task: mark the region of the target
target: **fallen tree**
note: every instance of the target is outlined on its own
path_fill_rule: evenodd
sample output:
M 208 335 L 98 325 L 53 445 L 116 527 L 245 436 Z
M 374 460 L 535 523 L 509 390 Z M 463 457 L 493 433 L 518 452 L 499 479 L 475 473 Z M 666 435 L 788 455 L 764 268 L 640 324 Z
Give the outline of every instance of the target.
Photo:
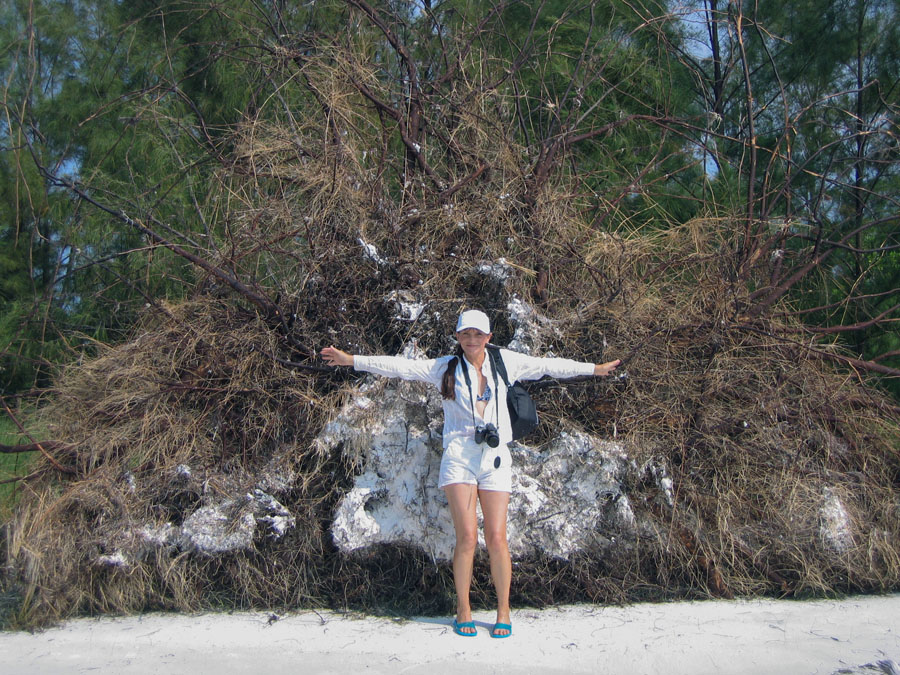
M 593 266 L 616 270 L 621 300 L 600 304 L 591 293 L 596 282 L 585 266 L 571 266 L 569 306 L 552 314 L 529 307 L 514 290 L 522 282 L 513 266 L 495 262 L 439 264 L 420 262 L 423 283 L 404 287 L 357 242 L 347 242 L 342 260 L 358 260 L 334 275 L 350 288 L 326 283 L 325 304 L 315 292 L 293 299 L 295 339 L 311 347 L 331 342 L 362 352 L 399 351 L 404 344 L 428 355 L 447 351 L 458 298 L 488 307 L 496 319 L 498 342 L 538 353 L 627 355 L 623 376 L 609 382 L 531 385 L 544 419 L 538 433 L 516 454 L 518 486 L 542 500 L 514 503 L 510 521 L 521 536 L 541 535 L 543 544 L 523 547 L 517 560 L 516 602 L 537 604 L 576 600 L 611 602 L 648 598 L 768 593 L 798 595 L 884 590 L 898 585 L 897 430 L 890 403 L 809 353 L 809 346 L 779 339 L 777 323 L 735 319 L 716 269 L 716 248 L 692 255 L 705 224 L 695 223 L 661 242 L 597 236 L 590 259 Z M 231 297 L 200 299 L 147 315 L 132 341 L 65 371 L 41 411 L 76 468 L 74 477 L 46 471 L 31 479 L 6 533 L 7 578 L 23 600 L 17 620 L 28 626 L 80 612 L 122 612 L 157 607 L 191 610 L 218 605 L 265 606 L 331 605 L 443 612 L 450 606 L 452 583 L 441 540 L 361 535 L 359 526 L 337 527 L 342 512 L 387 530 L 379 515 L 441 513 L 438 491 L 422 476 L 409 502 L 390 503 L 407 487 L 369 481 L 398 448 L 406 463 L 426 468 L 436 457 L 437 402 L 414 386 L 367 383 L 351 376 L 292 368 L 293 347 L 265 317 Z M 646 270 L 658 258 L 681 254 L 680 278 L 647 281 Z M 476 594 L 484 601 L 490 593 L 486 561 L 480 561 Z M 576 489 L 590 492 L 584 504 L 565 496 Z M 562 526 L 582 521 L 590 526 L 589 535 Z M 346 500 L 368 485 L 355 508 Z

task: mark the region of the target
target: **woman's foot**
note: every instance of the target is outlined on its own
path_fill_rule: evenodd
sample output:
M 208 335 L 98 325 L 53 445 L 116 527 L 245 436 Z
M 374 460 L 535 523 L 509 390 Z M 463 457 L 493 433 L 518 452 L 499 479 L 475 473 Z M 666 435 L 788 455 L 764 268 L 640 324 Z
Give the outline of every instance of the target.
M 498 638 L 503 638 L 508 637 L 512 634 L 509 610 L 502 612 L 498 610 L 496 622 L 491 631 L 491 637 Z
M 473 636 L 477 633 L 470 609 L 458 609 L 455 621 L 454 622 L 454 632 L 460 635 L 467 636 Z
M 466 637 L 475 637 L 477 633 L 476 632 L 474 621 L 464 622 L 453 621 L 453 629 L 456 634 Z

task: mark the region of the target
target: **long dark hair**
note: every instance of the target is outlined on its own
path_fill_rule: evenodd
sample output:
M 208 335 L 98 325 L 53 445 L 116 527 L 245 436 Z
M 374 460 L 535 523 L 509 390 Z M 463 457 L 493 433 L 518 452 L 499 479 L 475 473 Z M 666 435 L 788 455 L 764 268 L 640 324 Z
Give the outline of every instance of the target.
M 456 381 L 455 372 L 460 358 L 464 357 L 462 347 L 457 345 L 453 358 L 448 363 L 447 368 L 442 378 L 440 393 L 444 399 L 455 400 L 455 391 Z

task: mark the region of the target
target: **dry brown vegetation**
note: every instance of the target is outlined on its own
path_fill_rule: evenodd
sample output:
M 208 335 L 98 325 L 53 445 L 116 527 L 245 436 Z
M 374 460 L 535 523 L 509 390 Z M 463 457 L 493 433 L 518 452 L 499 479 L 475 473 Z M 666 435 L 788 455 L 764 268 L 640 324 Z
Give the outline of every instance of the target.
M 773 321 L 737 326 L 715 248 L 703 240 L 710 224 L 698 223 L 658 241 L 598 236 L 585 258 L 560 269 L 559 306 L 548 314 L 560 329 L 553 350 L 587 359 L 596 354 L 626 357 L 626 379 L 533 387 L 544 416 L 543 438 L 562 417 L 606 438 L 616 433 L 641 460 L 652 456 L 671 469 L 676 497 L 674 509 L 642 496 L 642 486 L 629 486 L 641 515 L 656 524 L 654 536 L 643 539 L 634 558 L 613 560 L 585 555 L 567 565 L 548 560 L 520 561 L 515 585 L 517 602 L 531 604 L 576 600 L 604 602 L 645 598 L 768 593 L 795 595 L 895 589 L 900 574 L 897 429 L 888 403 L 798 344 L 781 341 Z M 41 413 L 70 447 L 54 456 L 75 474 L 64 476 L 47 466 L 40 479 L 31 481 L 6 534 L 7 565 L 22 601 L 16 621 L 31 626 L 79 612 L 130 612 L 152 607 L 192 610 L 213 606 L 286 607 L 320 605 L 398 608 L 409 611 L 447 611 L 452 587 L 448 569 L 413 551 L 383 549 L 345 560 L 333 550 L 328 529 L 332 508 L 352 479 L 352 467 L 335 454 L 324 453 L 311 441 L 347 395 L 342 377 L 284 365 L 297 354 L 271 325 L 230 299 L 202 297 L 161 314 L 150 312 L 130 342 L 66 370 Z M 471 271 L 473 258 L 448 266 L 418 263 L 426 282 L 433 311 L 414 323 L 393 320 L 388 296 L 399 280 L 362 259 L 358 243 L 347 242 L 342 255 L 358 264 L 334 272 L 347 286 L 294 298 L 294 336 L 312 349 L 329 341 L 362 351 L 381 351 L 413 338 L 431 354 L 444 351 L 454 314 L 460 302 L 494 304 L 501 344 L 511 336 L 503 321 L 504 292 Z M 97 557 L 112 552 L 118 539 L 148 524 L 177 523 L 201 504 L 257 486 L 265 475 L 287 486 L 278 496 L 297 518 L 297 527 L 280 541 L 257 540 L 251 550 L 216 557 L 160 548 L 125 569 L 98 566 Z M 823 500 L 836 494 L 848 513 L 852 536 L 838 554 L 822 536 Z M 665 283 L 646 283 L 647 271 L 675 260 L 678 274 L 667 273 Z M 602 270 L 620 292 L 601 301 L 593 271 Z M 476 592 L 485 602 L 491 591 L 483 566 Z M 190 466 L 192 479 L 180 479 L 178 465 Z
M 373 114 L 373 100 L 391 100 L 369 62 L 337 51 L 302 60 L 294 73 L 329 113 L 295 117 L 287 104 L 266 119 L 248 119 L 230 138 L 231 149 L 220 169 L 219 190 L 206 201 L 207 222 L 220 224 L 221 236 L 205 250 L 195 297 L 185 304 L 150 306 L 130 341 L 66 368 L 39 409 L 54 438 L 53 461 L 24 483 L 15 515 L 4 529 L 5 593 L 14 600 L 8 621 L 21 626 L 36 626 L 78 613 L 131 612 L 152 608 L 336 606 L 397 609 L 408 612 L 446 611 L 452 604 L 451 570 L 415 551 L 384 547 L 350 559 L 335 552 L 328 531 L 333 506 L 352 480 L 353 465 L 312 442 L 348 394 L 356 376 L 323 370 L 314 353 L 328 343 L 360 353 L 394 353 L 412 339 L 431 356 L 446 352 L 456 314 L 462 306 L 480 306 L 493 315 L 500 345 L 514 336 L 507 304 L 516 295 L 553 324 L 553 341 L 540 347 L 586 361 L 622 357 L 627 378 L 532 387 L 545 422 L 532 442 L 539 445 L 562 418 L 601 436 L 621 438 L 639 460 L 654 457 L 671 470 L 675 507 L 656 502 L 641 485 L 629 486 L 637 512 L 654 526 L 630 557 L 582 556 L 571 562 L 524 560 L 517 567 L 513 599 L 520 604 L 753 594 L 804 595 L 894 589 L 900 585 L 900 437 L 896 408 L 854 372 L 836 370 L 827 345 L 807 338 L 772 312 L 748 317 L 748 279 L 736 273 L 736 255 L 746 224 L 736 219 L 702 219 L 659 233 L 599 230 L 589 221 L 569 169 L 550 163 L 545 184 L 535 187 L 528 151 L 507 138 L 514 103 L 473 76 L 433 118 L 420 154 L 386 141 L 388 111 Z M 123 567 L 96 564 L 139 528 L 182 520 L 202 503 L 250 490 L 264 479 L 298 521 L 282 539 L 258 538 L 249 549 L 215 556 L 161 547 Z M 823 538 L 823 507 L 833 494 L 844 505 L 851 534 L 837 533 L 838 543 Z M 396 319 L 398 296 L 426 304 L 416 321 Z M 490 594 L 486 563 L 479 561 L 474 595 L 484 603 Z M 509 276 L 504 282 L 478 268 L 504 259 Z M 402 184 L 404 162 L 419 168 Z

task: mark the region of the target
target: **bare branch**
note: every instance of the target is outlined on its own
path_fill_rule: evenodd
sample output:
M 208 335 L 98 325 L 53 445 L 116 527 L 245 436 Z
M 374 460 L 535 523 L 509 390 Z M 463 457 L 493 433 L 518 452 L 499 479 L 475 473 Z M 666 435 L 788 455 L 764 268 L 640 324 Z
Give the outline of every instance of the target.
M 67 451 L 73 449 L 73 445 L 59 441 L 48 441 L 36 442 L 19 445 L 12 445 L 0 444 L 0 453 L 7 454 L 12 454 L 34 452 L 41 452 L 45 454 L 57 450 Z
M 39 451 L 47 460 L 52 466 L 62 473 L 71 474 L 75 474 L 75 469 L 61 465 L 50 453 L 50 450 L 57 449 L 63 449 L 62 445 L 57 445 L 55 441 L 49 448 L 41 442 L 35 441 L 25 429 L 16 416 L 8 406 L 3 396 L 0 394 L 0 403 L 9 418 L 16 426 L 21 434 L 28 438 L 32 441 L 33 449 Z

